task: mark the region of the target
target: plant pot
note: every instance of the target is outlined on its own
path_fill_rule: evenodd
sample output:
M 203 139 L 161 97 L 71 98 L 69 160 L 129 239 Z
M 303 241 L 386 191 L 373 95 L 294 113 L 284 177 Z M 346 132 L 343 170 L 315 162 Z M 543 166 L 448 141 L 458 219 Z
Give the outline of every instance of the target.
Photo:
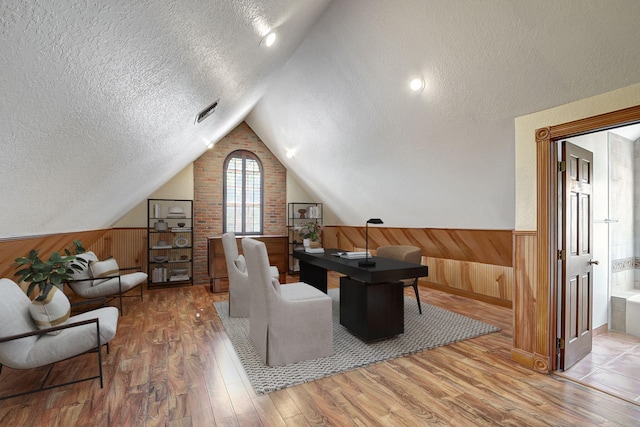
M 34 300 L 29 308 L 31 316 L 39 329 L 45 329 L 54 326 L 58 326 L 64 324 L 70 316 L 70 302 L 64 293 L 54 286 L 52 287 L 47 296 L 43 301 Z M 61 331 L 49 332 L 50 335 L 58 335 Z
M 304 248 L 309 248 L 311 243 L 311 239 L 307 238 L 303 239 L 303 244 Z

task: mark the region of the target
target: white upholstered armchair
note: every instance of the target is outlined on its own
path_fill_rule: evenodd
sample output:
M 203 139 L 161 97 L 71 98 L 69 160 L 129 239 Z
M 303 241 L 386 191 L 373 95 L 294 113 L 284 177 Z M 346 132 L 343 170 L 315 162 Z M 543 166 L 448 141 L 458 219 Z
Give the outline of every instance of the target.
M 139 295 L 141 300 L 143 299 L 143 290 L 141 285 L 147 280 L 147 273 L 140 271 L 138 267 L 126 268 L 119 268 L 117 262 L 112 258 L 100 262 L 94 252 L 88 251 L 75 256 L 86 261 L 86 267 L 79 270 L 75 270 L 71 275 L 73 279 L 68 282 L 69 287 L 80 297 L 89 299 L 102 297 L 109 298 L 118 298 L 120 314 L 123 315 L 123 297 L 136 296 L 138 295 L 124 295 L 138 286 L 140 291 Z
M 223 246 L 228 274 L 229 286 L 229 317 L 249 317 L 250 313 L 251 297 L 251 292 L 244 255 L 239 254 L 235 233 L 228 232 L 223 234 L 221 238 Z M 279 274 L 277 267 L 270 265 L 270 275 L 276 280 L 278 280 Z
M 329 356 L 333 354 L 332 302 L 330 297 L 312 286 L 301 282 L 283 285 L 271 277 L 267 252 L 265 243 L 245 237 L 242 242 L 251 288 L 250 337 L 260 356 L 267 365 L 276 366 Z
M 49 328 L 39 329 L 29 313 L 32 303 L 20 287 L 10 279 L 0 278 L 0 375 L 4 366 L 14 369 L 31 369 L 52 364 L 97 349 L 98 374 L 78 380 L 38 388 L 8 396 L 1 396 L 0 400 L 25 394 L 88 380 L 99 379 L 102 388 L 102 374 L 101 347 L 115 337 L 118 319 L 118 310 L 113 307 L 104 307 L 69 317 L 63 324 Z

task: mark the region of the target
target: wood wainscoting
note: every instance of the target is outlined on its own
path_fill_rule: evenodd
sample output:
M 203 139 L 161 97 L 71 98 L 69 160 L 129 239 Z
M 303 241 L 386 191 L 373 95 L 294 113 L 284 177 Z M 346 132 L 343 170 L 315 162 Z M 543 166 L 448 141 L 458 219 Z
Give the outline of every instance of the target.
M 397 244 L 408 244 L 421 247 L 423 255 L 423 264 L 429 266 L 429 276 L 420 280 L 420 285 L 511 308 L 513 299 L 513 230 L 437 229 L 433 228 L 394 228 L 369 226 L 369 248 L 373 254 L 378 246 Z M 327 226 L 323 230 L 323 246 L 329 248 L 333 247 L 348 250 L 365 250 L 365 227 Z
M 118 261 L 119 266 L 126 267 L 141 266 L 146 273 L 146 244 L 147 234 L 145 228 L 115 228 L 78 232 L 62 233 L 4 240 L 0 241 L 0 277 L 5 277 L 13 280 L 15 271 L 14 260 L 18 257 L 27 256 L 31 249 L 39 249 L 40 256 L 47 259 L 54 250 L 63 253 L 65 248 L 71 248 L 74 240 L 80 240 L 86 249 L 94 251 L 100 259 L 112 256 Z
M 109 230 L 99 239 L 91 245 L 85 246 L 88 250 L 95 252 L 100 259 L 107 257 L 112 256 L 117 260 L 120 267 L 141 267 L 142 271 L 147 273 L 147 232 L 146 228 L 115 228 Z
M 534 368 L 542 372 L 549 372 L 549 359 L 544 349 L 547 344 L 544 339 L 538 340 L 536 331 L 537 327 L 539 290 L 537 273 L 537 233 L 533 231 L 514 231 L 514 265 L 515 279 L 513 309 L 513 338 L 512 359 L 530 368 Z

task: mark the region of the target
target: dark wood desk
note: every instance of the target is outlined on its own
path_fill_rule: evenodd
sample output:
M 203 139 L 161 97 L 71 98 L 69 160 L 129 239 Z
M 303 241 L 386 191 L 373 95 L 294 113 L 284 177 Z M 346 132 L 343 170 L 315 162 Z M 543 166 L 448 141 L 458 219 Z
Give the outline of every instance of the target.
M 428 266 L 378 257 L 372 257 L 377 263 L 372 267 L 363 267 L 359 265 L 359 259 L 344 259 L 334 255 L 340 249 L 326 249 L 323 254 L 312 254 L 301 251 L 294 251 L 292 255 L 300 261 L 300 280 L 327 293 L 327 270 L 335 271 L 347 275 L 340 278 L 340 323 L 363 340 L 368 341 L 387 338 L 404 332 L 404 307 L 403 284 L 398 280 L 428 276 Z

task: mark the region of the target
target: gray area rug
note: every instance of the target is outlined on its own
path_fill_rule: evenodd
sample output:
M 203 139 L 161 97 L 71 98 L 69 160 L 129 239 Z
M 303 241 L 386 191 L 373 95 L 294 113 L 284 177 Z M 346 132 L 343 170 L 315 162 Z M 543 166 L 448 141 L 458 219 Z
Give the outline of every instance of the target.
M 501 330 L 499 328 L 422 302 L 423 315 L 419 314 L 416 300 L 405 296 L 405 333 L 386 340 L 370 343 L 366 343 L 350 333 L 339 322 L 339 289 L 329 289 L 329 296 L 333 299 L 334 354 L 329 357 L 305 361 L 279 367 L 269 367 L 264 364 L 253 346 L 249 337 L 249 318 L 229 318 L 228 313 L 228 302 L 215 302 L 214 306 L 257 394 L 263 394 L 297 384 L 311 381 L 345 371 L 460 341 Z

